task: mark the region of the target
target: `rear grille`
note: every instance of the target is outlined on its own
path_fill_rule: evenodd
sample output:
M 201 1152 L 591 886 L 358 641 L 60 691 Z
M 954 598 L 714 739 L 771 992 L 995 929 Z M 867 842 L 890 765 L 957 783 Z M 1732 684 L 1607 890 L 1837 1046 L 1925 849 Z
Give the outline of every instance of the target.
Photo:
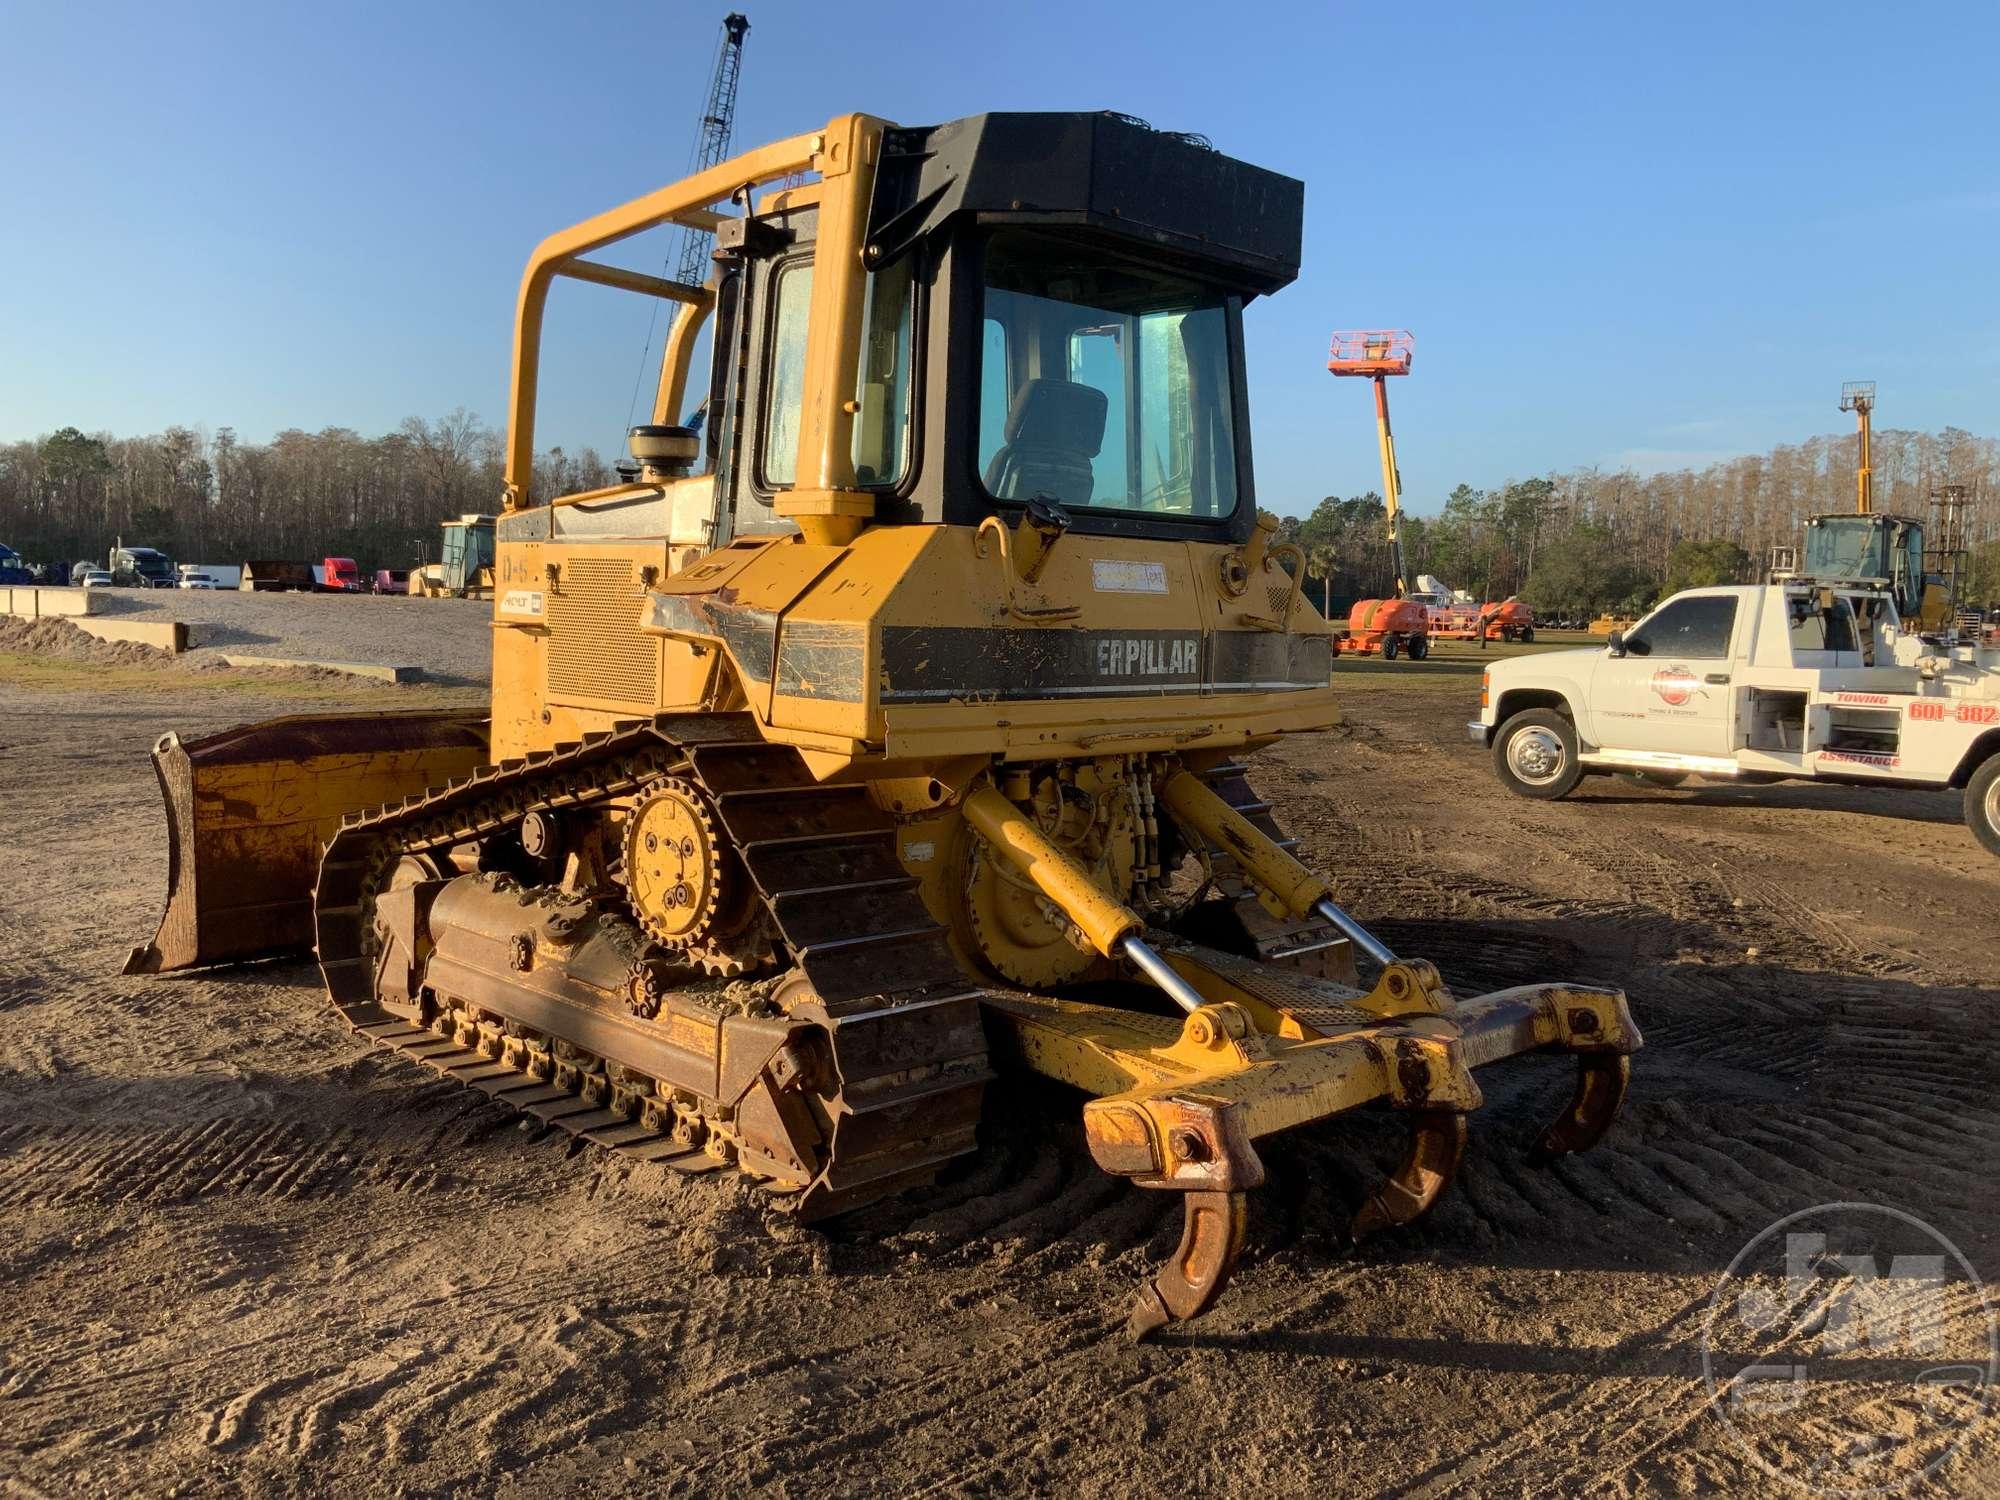
M 548 594 L 548 687 L 551 697 L 605 699 L 651 706 L 657 702 L 660 642 L 638 630 L 642 605 L 631 562 L 622 558 L 574 559 L 562 564 L 559 586 Z

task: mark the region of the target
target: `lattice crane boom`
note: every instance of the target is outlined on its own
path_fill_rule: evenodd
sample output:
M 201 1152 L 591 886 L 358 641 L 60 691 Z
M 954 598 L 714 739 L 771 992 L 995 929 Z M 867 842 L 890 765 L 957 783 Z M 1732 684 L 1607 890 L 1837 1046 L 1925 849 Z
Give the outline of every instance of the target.
M 699 124 L 690 175 L 697 174 L 728 158 L 733 128 L 744 43 L 750 24 L 744 14 L 732 12 L 725 17 L 711 82 Z M 699 285 L 705 280 L 713 233 L 688 227 L 683 233 L 677 279 L 684 284 Z

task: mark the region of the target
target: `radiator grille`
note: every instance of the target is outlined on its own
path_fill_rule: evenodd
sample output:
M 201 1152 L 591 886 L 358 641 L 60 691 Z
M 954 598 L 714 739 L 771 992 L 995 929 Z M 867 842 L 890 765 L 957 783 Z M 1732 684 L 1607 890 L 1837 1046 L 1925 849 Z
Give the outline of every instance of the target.
M 613 700 L 651 706 L 657 702 L 660 642 L 638 630 L 641 600 L 630 560 L 615 558 L 571 559 L 562 565 L 559 587 L 548 594 L 548 688 L 551 696 Z

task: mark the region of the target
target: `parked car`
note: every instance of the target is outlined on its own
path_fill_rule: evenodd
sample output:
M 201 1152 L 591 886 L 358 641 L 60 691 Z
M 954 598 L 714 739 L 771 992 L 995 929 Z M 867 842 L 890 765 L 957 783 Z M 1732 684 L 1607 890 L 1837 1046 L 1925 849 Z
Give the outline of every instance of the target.
M 106 570 L 93 565 L 82 569 L 76 580 L 77 584 L 84 588 L 103 587 L 107 588 L 115 586 L 112 574 Z
M 397 595 L 407 594 L 409 582 L 409 570 L 403 569 L 384 568 L 376 571 L 373 577 L 373 592 L 378 595 L 392 594 Z
M 209 573 L 184 565 L 180 569 L 177 587 L 182 590 L 216 590 L 221 588 L 221 584 Z
M 72 586 L 81 586 L 85 575 L 92 571 L 101 571 L 96 564 L 88 560 L 79 560 L 68 571 L 68 583 Z

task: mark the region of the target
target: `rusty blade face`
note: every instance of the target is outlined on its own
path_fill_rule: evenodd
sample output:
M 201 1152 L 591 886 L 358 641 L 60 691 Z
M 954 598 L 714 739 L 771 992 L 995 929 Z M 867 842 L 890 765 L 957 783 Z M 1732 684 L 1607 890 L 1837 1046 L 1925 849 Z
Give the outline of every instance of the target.
M 1629 1055 L 1580 1054 L 1575 1092 L 1565 1112 L 1544 1132 L 1529 1158 L 1538 1165 L 1549 1163 L 1556 1157 L 1589 1149 L 1602 1138 L 1616 1118 L 1629 1086 L 1631 1063 Z
M 485 714 L 477 709 L 287 717 L 244 726 L 186 743 L 169 733 L 156 744 L 152 758 L 168 815 L 169 890 L 166 909 L 153 941 L 131 951 L 124 973 L 155 973 L 310 949 L 314 937 L 310 900 L 322 849 L 346 813 L 396 800 L 469 774 L 486 760 Z
M 1349 1229 L 1354 1240 L 1389 1227 L 1412 1223 L 1430 1210 L 1451 1182 L 1462 1162 L 1468 1137 L 1467 1117 L 1461 1113 L 1425 1111 L 1412 1115 L 1410 1144 L 1402 1163 L 1356 1212 Z

